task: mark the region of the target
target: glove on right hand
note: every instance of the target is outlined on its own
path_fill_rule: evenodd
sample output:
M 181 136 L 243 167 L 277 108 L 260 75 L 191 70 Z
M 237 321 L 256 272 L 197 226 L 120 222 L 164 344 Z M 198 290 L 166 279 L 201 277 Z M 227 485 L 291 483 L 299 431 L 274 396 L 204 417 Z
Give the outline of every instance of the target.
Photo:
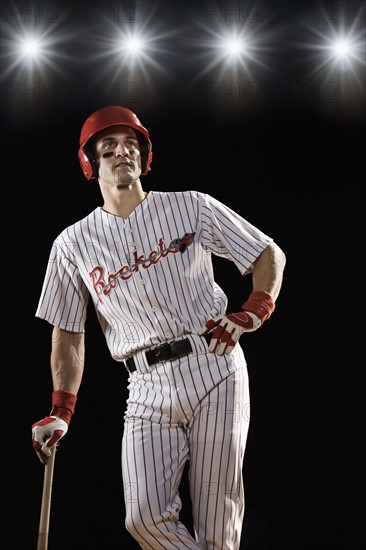
M 52 392 L 52 408 L 50 415 L 32 425 L 32 444 L 41 462 L 45 464 L 51 455 L 50 448 L 54 445 L 67 433 L 69 424 L 74 413 L 77 396 L 70 392 L 59 390 Z
M 37 455 L 42 463 L 45 464 L 51 455 L 51 452 L 50 448 L 54 446 L 68 431 L 68 423 L 56 416 L 48 416 L 32 425 L 32 443 Z

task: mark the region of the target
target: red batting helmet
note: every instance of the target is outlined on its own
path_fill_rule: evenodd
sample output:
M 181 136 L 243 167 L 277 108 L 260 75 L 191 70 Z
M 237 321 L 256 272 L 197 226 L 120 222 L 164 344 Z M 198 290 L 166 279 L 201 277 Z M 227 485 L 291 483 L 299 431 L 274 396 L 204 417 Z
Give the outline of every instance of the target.
M 102 130 L 110 126 L 121 125 L 129 126 L 137 132 L 137 136 L 140 144 L 141 154 L 141 175 L 145 175 L 148 173 L 152 159 L 152 146 L 147 129 L 142 124 L 134 112 L 127 108 L 119 106 L 111 105 L 100 109 L 91 114 L 84 123 L 81 130 L 80 136 L 78 156 L 83 173 L 88 180 L 93 179 L 97 177 L 97 168 L 95 162 L 95 157 L 93 147 L 90 141 L 92 137 Z

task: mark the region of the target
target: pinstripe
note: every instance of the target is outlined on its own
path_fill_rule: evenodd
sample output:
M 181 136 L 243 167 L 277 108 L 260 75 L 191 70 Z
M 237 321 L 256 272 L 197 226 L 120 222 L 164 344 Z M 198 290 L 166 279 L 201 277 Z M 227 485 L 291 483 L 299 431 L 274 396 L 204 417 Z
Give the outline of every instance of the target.
M 128 322 L 135 324 L 137 316 L 139 320 L 139 326 L 143 326 L 145 332 L 148 332 L 149 328 L 145 323 L 139 312 L 144 310 L 144 305 L 142 301 L 138 296 L 138 292 L 136 290 L 136 282 L 134 279 L 131 284 L 135 287 L 134 300 L 132 306 L 128 303 L 127 305 L 129 314 L 128 318 Z M 106 303 L 107 309 L 112 308 L 111 318 L 119 320 L 123 305 L 120 300 L 120 296 L 116 293 L 117 306 L 108 301 Z M 116 330 L 116 339 L 110 344 L 110 348 L 118 350 L 116 354 L 121 353 L 117 338 L 119 334 L 118 330 Z M 123 239 L 121 239 L 123 255 L 122 257 L 119 256 L 119 262 L 123 262 L 123 256 L 127 259 L 128 255 L 126 248 L 123 243 Z M 111 224 L 117 221 L 117 218 L 113 216 L 108 216 L 107 221 Z M 121 238 L 121 236 L 125 237 L 124 232 L 123 235 L 117 223 L 114 224 L 117 228 L 117 232 Z M 113 233 L 111 229 L 111 234 L 113 239 Z M 116 248 L 117 248 L 115 240 L 114 242 Z M 103 223 L 103 227 L 107 224 Z
M 159 303 L 164 306 L 159 313 L 159 316 L 156 316 L 156 322 L 161 326 L 161 330 L 163 333 L 163 327 L 160 322 L 161 316 L 165 322 L 165 326 L 169 325 L 169 320 L 165 312 L 169 309 L 169 295 L 165 295 L 163 292 L 159 293 L 159 298 L 156 292 L 154 281 L 150 277 L 150 273 L 147 269 L 147 275 L 151 282 L 151 291 L 156 303 Z M 137 232 L 140 238 L 140 242 L 143 243 L 146 241 L 146 236 L 149 241 L 149 236 L 152 230 L 154 237 L 155 243 L 158 238 L 158 234 L 156 232 L 153 221 L 153 216 L 150 209 L 148 209 L 149 213 L 148 222 L 149 220 L 149 227 L 147 227 L 146 221 L 146 217 L 141 218 L 141 223 L 145 225 L 145 230 L 144 235 L 142 235 L 138 225 L 137 228 Z M 164 272 L 159 273 L 159 284 L 161 280 L 161 276 L 165 276 Z M 158 213 L 160 208 L 155 207 L 155 211 Z M 152 243 L 150 240 L 149 244 L 152 248 Z M 159 216 L 157 213 L 158 220 L 159 222 Z M 162 232 L 159 234 L 163 234 Z
M 99 207 L 58 235 L 53 243 L 36 315 L 61 328 L 77 332 L 84 331 L 88 304 L 91 299 L 112 357 L 121 362 L 133 355 L 138 369 L 129 377 L 121 455 L 126 509 L 126 527 L 144 549 L 238 550 L 244 511 L 242 467 L 248 427 L 240 412 L 243 405 L 250 403 L 245 357 L 239 344 L 229 356 L 218 356 L 207 351 L 207 342 L 197 334 L 207 320 L 226 312 L 228 297 L 214 279 L 212 255 L 232 261 L 243 276 L 250 273 L 255 260 L 272 240 L 236 213 L 209 195 L 194 191 L 168 193 L 151 192 L 125 221 Z M 162 342 L 186 337 L 190 340 L 193 352 L 175 361 L 148 366 L 144 351 Z M 182 504 L 179 494 L 180 481 L 187 460 L 189 460 L 189 479 L 196 539 L 178 519 Z M 193 241 L 182 254 L 169 245 L 186 233 L 194 233 Z M 239 419 L 235 410 L 239 405 Z
M 154 549 L 188 548 L 192 549 L 205 548 L 209 549 L 234 550 L 238 548 L 244 509 L 241 472 L 247 429 L 243 418 L 239 418 L 235 406 L 237 401 L 240 410 L 245 403 L 249 403 L 249 392 L 245 361 L 241 348 L 237 347 L 233 357 L 221 357 L 210 354 L 190 355 L 175 361 L 162 364 L 145 373 L 133 373 L 129 380 L 129 396 L 126 409 L 122 465 L 124 481 L 127 485 L 138 484 L 138 503 L 127 502 L 126 526 L 144 549 L 144 540 L 153 541 Z M 179 521 L 180 500 L 178 491 L 184 463 L 188 458 L 188 449 L 190 464 L 189 474 L 194 517 L 198 540 L 188 537 L 184 527 Z M 192 394 L 192 382 L 198 380 L 202 366 L 208 362 L 212 368 L 213 377 L 209 384 L 197 384 L 196 392 Z M 135 466 L 132 473 L 129 464 L 133 461 L 141 462 L 143 456 L 143 474 L 140 466 Z M 217 484 L 218 488 L 212 496 L 207 488 L 209 483 Z M 179 434 L 180 444 L 174 440 L 174 434 Z M 135 436 L 131 438 L 130 430 L 133 426 Z M 140 502 L 145 503 L 145 508 L 141 509 Z M 211 411 L 207 406 L 216 405 Z
M 155 345 L 172 337 L 197 332 L 207 318 L 217 316 L 225 311 L 227 299 L 223 291 L 213 280 L 212 253 L 233 260 L 243 274 L 250 271 L 252 263 L 271 239 L 207 194 L 190 191 L 171 193 L 150 193 L 149 198 L 138 206 L 126 222 L 98 208 L 82 220 L 64 230 L 55 241 L 56 261 L 50 261 L 36 314 L 55 325 L 72 330 L 84 330 L 87 302 L 91 296 L 111 354 L 117 360 L 122 360 L 136 350 Z M 114 288 L 101 297 L 97 294 L 108 281 L 108 277 L 124 265 L 131 265 L 130 243 L 135 242 L 136 257 L 148 257 L 152 250 L 160 251 L 157 244 L 161 238 L 166 246 L 171 240 L 194 230 L 197 236 L 192 245 L 182 254 L 171 254 L 161 258 L 154 264 L 137 268 L 130 278 L 117 280 Z M 96 282 L 96 290 L 93 286 L 90 273 L 96 266 L 103 275 Z M 60 302 L 64 304 L 64 310 L 58 310 Z
M 198 518 L 196 525 L 200 525 L 199 529 L 206 534 L 207 548 L 238 548 L 239 539 L 244 508 L 243 503 L 241 468 L 247 430 L 247 426 L 242 426 L 239 431 L 239 437 L 233 437 L 230 422 L 233 418 L 231 414 L 223 414 L 225 421 L 224 434 L 230 434 L 228 441 L 220 432 L 217 438 L 213 437 L 212 445 L 207 444 L 212 440 L 207 436 L 210 429 L 210 435 L 215 434 L 222 420 L 221 415 L 222 411 L 217 409 L 217 416 L 210 414 L 213 418 L 211 425 L 207 422 L 205 434 L 197 435 L 192 444 L 193 448 L 198 448 L 199 452 L 192 452 L 192 466 L 198 461 L 202 466 L 200 478 L 206 480 L 216 488 L 212 495 L 208 490 L 210 501 L 205 509 L 202 501 L 204 494 L 197 495 L 193 500 L 194 508 L 198 500 L 197 513 Z M 207 399 L 208 404 L 221 402 L 225 407 L 225 413 L 228 412 L 229 402 L 234 403 L 234 388 L 238 385 L 235 381 L 230 401 L 230 391 L 226 396 L 223 386 L 233 383 L 233 377 L 241 373 L 237 371 L 214 389 Z M 236 493 L 239 486 L 239 506 L 222 506 L 222 482 L 229 495 Z M 197 482 L 197 470 L 192 468 L 192 486 Z M 236 462 L 236 467 L 232 473 L 232 477 L 228 476 L 229 465 Z M 243 403 L 244 396 L 240 392 L 239 403 Z M 233 443 L 237 444 L 237 453 L 234 452 Z M 202 447 L 198 446 L 201 440 L 205 441 Z M 219 484 L 215 487 L 216 480 L 220 480 Z M 216 541 L 216 546 L 213 546 L 213 541 Z M 250 400 L 248 391 L 247 400 Z M 197 493 L 193 492 L 194 498 Z M 238 382 L 240 388 L 242 383 Z M 212 539 L 207 538 L 211 535 Z
M 233 511 L 230 518 L 227 522 L 230 527 L 231 524 L 234 528 L 237 519 L 235 515 Z M 221 445 L 219 456 L 219 463 L 220 469 L 224 458 L 223 460 L 224 445 Z M 225 515 L 223 515 L 222 519 L 221 532 L 224 533 L 225 531 Z M 236 480 L 233 474 L 232 482 L 230 485 L 230 493 L 232 493 L 234 489 L 234 484 Z M 217 521 L 217 506 L 216 508 L 214 518 L 215 531 L 216 531 Z M 232 432 L 233 431 L 229 430 L 230 436 L 229 443 L 228 447 L 231 448 L 232 440 Z M 228 405 L 226 400 L 225 403 L 225 412 L 224 417 L 226 421 L 227 418 L 227 409 Z M 232 395 L 231 403 L 234 403 L 234 396 Z M 230 391 L 227 387 L 225 391 Z M 224 465 L 224 469 L 226 469 L 226 465 Z M 231 391 L 234 392 L 234 387 Z M 231 538 L 232 536 L 230 532 Z M 214 536 L 215 539 L 215 533 Z M 227 441 L 226 444 L 227 446 Z

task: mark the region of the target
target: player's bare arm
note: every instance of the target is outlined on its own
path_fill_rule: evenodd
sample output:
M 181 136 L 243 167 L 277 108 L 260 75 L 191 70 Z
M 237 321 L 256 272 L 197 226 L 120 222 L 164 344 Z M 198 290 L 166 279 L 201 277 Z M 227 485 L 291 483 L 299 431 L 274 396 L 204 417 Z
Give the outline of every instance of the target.
M 54 390 L 59 390 L 69 392 L 76 395 L 79 389 L 84 371 L 85 349 L 85 342 L 84 333 L 77 333 L 64 330 L 54 326 L 52 334 L 51 369 L 53 385 Z
M 274 243 L 270 243 L 264 250 L 254 263 L 253 268 L 252 277 L 253 291 L 264 291 L 269 293 L 274 301 L 277 299 L 282 285 L 283 276 L 286 260 L 285 255 L 279 246 Z
M 51 369 L 54 390 L 52 394 L 52 407 L 50 415 L 32 425 L 32 436 L 33 446 L 41 462 L 45 464 L 51 453 L 50 449 L 67 433 L 69 424 L 74 413 L 77 396 L 84 370 L 84 358 L 85 354 L 84 333 L 70 332 L 54 326 L 52 334 Z
M 269 243 L 253 264 L 252 273 L 252 286 L 253 290 L 248 298 L 241 306 L 242 311 L 235 313 L 227 313 L 208 320 L 201 329 L 200 334 L 204 334 L 212 330 L 213 332 L 209 347 L 209 351 L 220 355 L 232 353 L 243 332 L 252 332 L 258 329 L 271 315 L 275 308 L 275 303 L 281 289 L 286 259 L 284 253 L 276 243 Z

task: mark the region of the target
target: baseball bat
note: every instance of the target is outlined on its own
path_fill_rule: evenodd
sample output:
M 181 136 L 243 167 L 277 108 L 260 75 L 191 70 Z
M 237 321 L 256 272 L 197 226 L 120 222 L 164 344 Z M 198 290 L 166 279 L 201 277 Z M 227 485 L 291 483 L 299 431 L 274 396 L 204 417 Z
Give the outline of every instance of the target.
M 47 550 L 48 548 L 49 525 L 50 519 L 51 502 L 53 478 L 54 467 L 57 443 L 50 449 L 51 455 L 48 459 L 44 467 L 44 471 L 43 490 L 39 526 L 37 550 Z

